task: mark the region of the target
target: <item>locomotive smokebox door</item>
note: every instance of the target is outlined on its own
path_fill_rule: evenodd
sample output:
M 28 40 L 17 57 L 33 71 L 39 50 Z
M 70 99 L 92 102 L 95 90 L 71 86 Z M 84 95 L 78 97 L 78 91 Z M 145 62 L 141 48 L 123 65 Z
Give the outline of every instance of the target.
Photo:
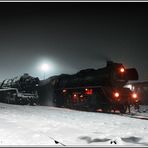
M 132 69 L 127 69 L 126 72 L 126 76 L 128 80 L 138 80 L 138 76 L 139 78 L 137 70 L 134 68 L 130 68 Z

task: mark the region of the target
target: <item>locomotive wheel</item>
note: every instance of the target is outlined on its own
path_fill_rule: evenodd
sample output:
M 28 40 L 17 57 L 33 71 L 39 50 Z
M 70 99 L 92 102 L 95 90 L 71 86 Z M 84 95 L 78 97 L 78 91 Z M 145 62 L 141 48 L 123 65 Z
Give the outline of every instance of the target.
M 20 103 L 20 102 L 18 98 L 16 98 L 16 102 L 15 102 L 18 106 Z
M 120 113 L 124 113 L 122 114 L 126 113 L 127 109 L 127 106 L 125 105 L 121 105 L 119 109 Z
M 109 109 L 105 108 L 104 109 L 103 107 L 102 112 L 106 113 L 110 112 Z
M 104 106 L 102 106 L 101 110 L 102 108 L 102 112 L 107 113 L 111 111 L 110 107 Z
M 6 95 L 6 99 L 5 102 L 9 104 L 15 104 L 16 98 L 15 96 L 14 96 L 10 93 Z
M 87 110 L 91 112 L 96 112 L 96 107 L 92 106 L 90 106 L 90 108 L 89 106 Z
M 29 104 L 30 106 L 34 106 L 34 102 L 32 100 Z
M 5 103 L 11 104 L 10 103 L 10 96 L 11 95 L 7 94 L 5 99 Z

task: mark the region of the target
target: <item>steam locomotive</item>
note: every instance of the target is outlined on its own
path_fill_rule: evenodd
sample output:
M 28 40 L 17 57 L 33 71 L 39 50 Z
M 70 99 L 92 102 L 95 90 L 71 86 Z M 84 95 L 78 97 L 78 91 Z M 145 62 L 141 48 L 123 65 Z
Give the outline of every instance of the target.
M 107 65 L 105 67 L 98 69 L 85 69 L 80 71 L 75 74 L 63 74 L 50 77 L 45 80 L 41 80 L 40 81 L 38 77 L 34 78 L 28 74 L 25 74 L 19 77 L 16 77 L 12 79 L 4 80 L 0 86 L 0 102 L 15 104 L 20 104 L 24 105 L 27 104 L 34 105 L 32 104 L 47 105 L 51 105 L 53 106 L 69 108 L 81 110 L 92 111 L 102 110 L 104 112 L 109 112 L 112 110 L 118 110 L 122 113 L 126 113 L 127 109 L 130 109 L 130 105 L 137 105 L 140 100 L 136 93 L 131 91 L 129 88 L 124 87 L 129 80 L 138 80 L 138 71 L 134 68 L 127 68 L 121 63 L 116 63 L 111 61 L 107 61 Z
M 7 79 L 2 82 L 0 86 L 0 102 L 2 102 L 12 104 L 19 104 L 24 105 L 28 104 L 32 105 L 34 104 L 38 104 L 38 100 L 39 98 L 37 90 L 38 88 L 39 82 L 39 78 L 37 77 L 35 78 L 26 73 L 24 75 L 17 77 L 16 77 L 12 79 Z
M 126 83 L 130 80 L 138 80 L 138 73 L 136 69 L 134 68 L 127 69 L 122 63 L 115 63 L 111 61 L 107 61 L 107 65 L 105 67 L 98 69 L 85 69 L 80 71 L 75 74 L 70 75 L 68 74 L 63 74 L 51 77 L 46 80 L 40 81 L 40 87 L 39 91 L 40 97 L 40 103 L 43 104 L 54 105 L 58 107 L 63 107 L 81 110 L 94 111 L 101 110 L 104 112 L 109 112 L 112 110 L 118 110 L 122 113 L 126 113 L 127 109 L 129 109 L 131 104 L 132 105 L 133 105 L 140 101 L 136 93 L 131 91 L 129 88 L 124 87 Z

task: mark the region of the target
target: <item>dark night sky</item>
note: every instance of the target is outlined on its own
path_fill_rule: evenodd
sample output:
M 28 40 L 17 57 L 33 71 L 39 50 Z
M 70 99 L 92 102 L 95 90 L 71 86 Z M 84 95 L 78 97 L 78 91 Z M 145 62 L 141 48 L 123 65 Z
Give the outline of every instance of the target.
M 0 81 L 6 78 L 10 78 L 24 73 L 28 73 L 34 76 L 37 76 L 42 79 L 43 75 L 39 67 L 43 61 L 47 61 L 53 67 L 51 71 L 46 72 L 46 77 L 56 74 L 67 73 L 74 73 L 83 68 L 97 68 L 105 66 L 107 59 L 124 63 L 126 67 L 136 67 L 140 76 L 140 80 L 148 80 L 148 3 L 134 2 L 103 2 L 105 3 L 99 2 L 94 3 L 92 2 L 84 2 L 80 3 L 72 2 L 54 2 L 56 3 L 49 2 L 45 3 L 41 2 L 24 3 L 22 2 L 2 3 L 1 1 L 0 6 Z

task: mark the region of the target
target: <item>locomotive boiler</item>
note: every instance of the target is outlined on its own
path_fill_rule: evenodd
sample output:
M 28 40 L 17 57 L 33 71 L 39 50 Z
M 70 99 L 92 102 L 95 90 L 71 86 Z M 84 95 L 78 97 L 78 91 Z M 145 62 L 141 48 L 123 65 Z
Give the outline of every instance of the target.
M 38 98 L 39 100 L 38 92 L 39 78 L 37 77 L 35 78 L 26 73 L 24 75 L 16 77 L 12 79 L 7 79 L 2 82 L 0 88 L 0 101 L 6 103 L 15 104 L 19 104 L 23 105 L 28 104 L 32 105 L 34 104 L 38 104 Z
M 46 104 L 47 102 L 51 105 L 54 105 L 60 107 L 64 107 L 82 110 L 95 111 L 99 110 L 99 109 L 105 112 L 109 112 L 112 110 L 118 110 L 122 113 L 125 113 L 127 109 L 131 105 L 132 105 L 139 99 L 137 95 L 133 92 L 129 91 L 131 90 L 123 86 L 130 80 L 138 80 L 138 73 L 136 69 L 134 68 L 127 68 L 121 63 L 115 63 L 111 61 L 107 61 L 107 65 L 105 67 L 98 69 L 85 69 L 80 71 L 75 74 L 63 74 L 51 77 L 46 80 L 41 81 L 40 86 L 40 95 L 42 99 L 41 102 Z M 44 100 L 43 102 L 43 98 L 45 98 Z

